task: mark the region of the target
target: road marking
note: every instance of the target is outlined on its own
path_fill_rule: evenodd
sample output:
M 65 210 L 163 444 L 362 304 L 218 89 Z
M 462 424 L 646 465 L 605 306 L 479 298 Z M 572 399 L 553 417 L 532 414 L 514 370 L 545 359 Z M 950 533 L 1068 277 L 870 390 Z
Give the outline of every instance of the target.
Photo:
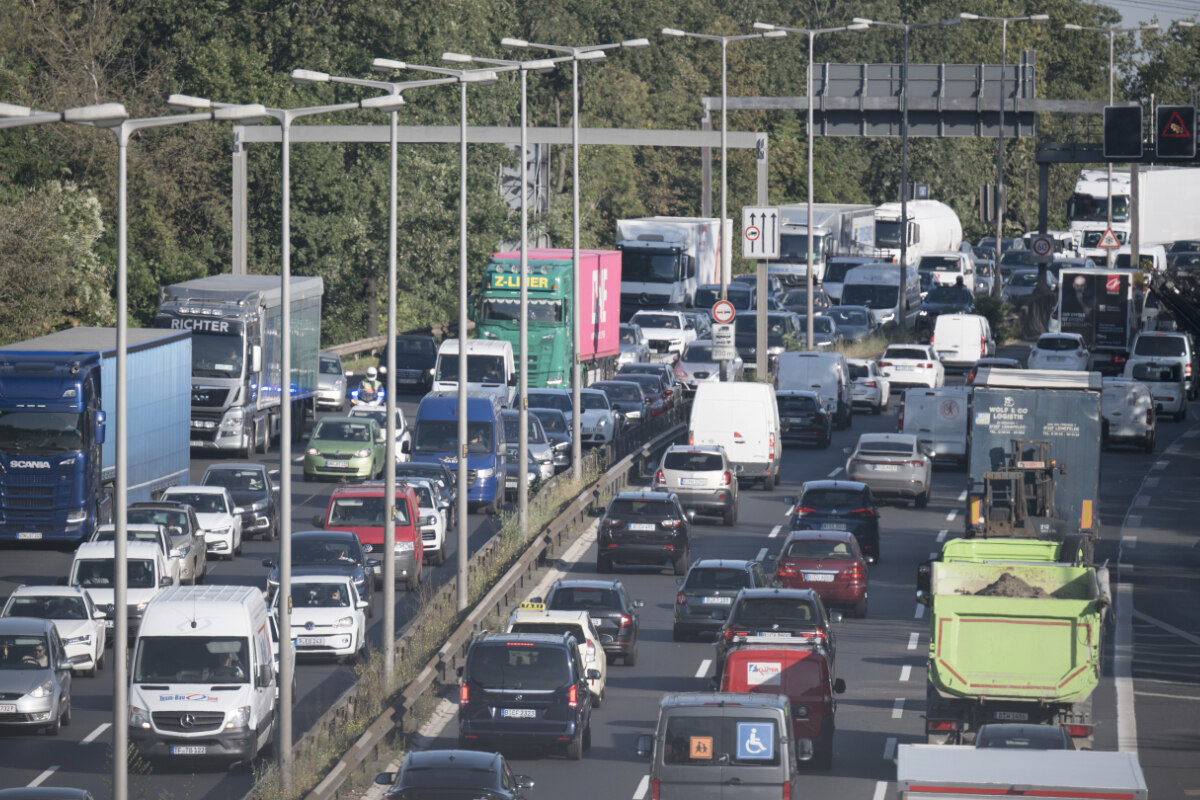
M 1144 622 L 1148 623 L 1197 645 L 1200 645 L 1200 637 L 1182 630 L 1170 624 L 1150 616 L 1140 611 L 1134 610 L 1132 616 Z
M 1199 434 L 1200 434 L 1200 429 L 1193 429 L 1183 434 L 1183 438 L 1193 438 Z
M 1169 462 L 1165 460 L 1158 460 L 1149 468 L 1155 470 L 1163 470 L 1167 468 L 1169 464 Z
M 648 774 L 643 776 L 633 796 L 633 800 L 644 800 L 649 788 L 650 777 Z
M 889 737 L 886 739 L 883 757 L 886 760 L 891 760 L 895 755 L 897 743 L 897 737 Z
M 1157 488 L 1159 481 L 1159 477 L 1147 477 L 1143 483 L 1143 488 Z
M 1135 694 L 1139 696 L 1155 697 L 1162 698 L 1179 700 L 1200 701 L 1200 696 L 1193 696 L 1158 693 L 1142 691 L 1136 691 Z
M 1126 536 L 1121 539 L 1121 546 L 1131 550 L 1136 549 L 1138 538 L 1137 536 Z
M 948 534 L 948 530 L 943 529 L 938 532 L 936 539 L 937 542 L 944 542 Z
M 894 719 L 899 719 L 902 717 L 904 704 L 904 698 L 896 698 L 893 706 L 891 717 Z
M 706 677 L 710 668 L 712 663 L 712 659 L 704 659 L 700 664 L 695 676 L 697 678 L 702 678 Z
M 965 502 L 967 498 L 968 494 L 967 490 L 963 490 L 958 497 L 958 502 Z
M 1129 514 L 1126 520 L 1126 525 L 1130 527 L 1140 527 L 1142 522 L 1142 516 L 1139 514 Z
M 946 518 L 949 523 L 955 520 L 958 514 L 958 509 L 953 509 L 948 513 Z
M 920 635 L 919 632 L 911 632 L 909 638 L 907 649 L 910 650 L 915 650 L 917 647 Z M 919 606 L 922 608 L 924 606 Z
M 930 561 L 936 560 L 939 554 L 936 552 L 931 552 L 928 557 Z
M 61 765 L 55 765 L 46 769 L 27 785 L 30 787 L 36 787 L 54 774 L 58 769 L 59 771 Z
M 756 560 L 761 562 L 765 559 L 768 552 L 768 548 L 764 547 L 758 553 Z
M 1175 454 L 1180 452 L 1182 448 L 1182 443 L 1178 442 L 1175 442 L 1168 447 L 1164 452 L 1168 454 Z
M 777 537 L 782 527 L 781 525 L 775 525 L 772 529 L 767 538 L 772 538 L 772 539 Z
M 1133 500 L 1132 505 L 1136 507 L 1144 507 L 1149 505 L 1151 501 L 1151 497 L 1148 495 L 1139 493 Z
M 108 729 L 112 723 L 106 722 L 101 724 L 93 731 L 80 741 L 80 744 L 89 744 L 94 741 Z
M 914 616 L 915 619 L 923 619 L 925 612 L 925 606 L 922 604 L 917 604 Z
M 902 682 L 907 682 L 910 680 L 912 667 L 909 665 L 902 666 L 899 680 Z
M 886 794 L 888 783 L 885 781 L 878 781 L 876 784 L 873 796 L 873 800 L 884 800 Z
M 828 476 L 829 478 L 833 478 L 837 476 L 843 469 L 842 467 L 838 467 L 829 473 Z
M 292 459 L 293 463 L 302 463 L 304 458 L 303 454 L 302 456 L 295 457 Z

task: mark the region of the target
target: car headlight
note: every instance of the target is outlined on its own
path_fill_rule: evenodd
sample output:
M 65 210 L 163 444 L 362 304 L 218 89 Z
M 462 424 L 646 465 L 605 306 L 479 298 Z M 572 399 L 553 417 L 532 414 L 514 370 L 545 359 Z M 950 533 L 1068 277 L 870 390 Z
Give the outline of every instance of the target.
M 91 634 L 64 639 L 63 642 L 65 645 L 84 644 L 91 644 Z
M 53 694 L 54 686 L 53 681 L 47 680 L 29 692 L 27 696 L 34 698 L 39 698 L 51 697 Z
M 641 415 L 641 410 L 634 410 L 632 411 L 625 412 L 625 416 L 630 419 L 640 419 Z
M 609 423 L 609 418 L 601 418 L 595 427 L 602 428 L 606 427 Z
M 238 708 L 228 716 L 225 728 L 227 729 L 245 728 L 249 725 L 251 706 L 243 706 Z
M 494 476 L 494 468 L 484 468 L 476 470 L 477 478 L 481 479 L 490 478 Z
M 364 458 L 369 457 L 371 453 L 370 449 L 366 448 L 362 448 L 354 452 L 354 458 Z
M 140 614 L 144 612 L 148 604 L 148 601 L 144 602 L 140 602 L 135 608 L 136 613 Z
M 140 727 L 146 729 L 151 727 L 149 711 L 136 706 L 129 706 L 129 723 L 130 727 Z
M 351 616 L 347 616 L 337 620 L 333 623 L 333 627 L 338 628 L 343 628 L 352 627 L 354 624 L 354 618 Z
M 538 463 L 543 464 L 550 463 L 552 460 L 552 455 L 545 453 L 541 453 L 534 456 Z
M 321 451 L 314 447 L 310 447 L 305 450 L 306 455 L 315 456 L 321 456 Z
M 414 542 L 396 542 L 394 546 L 394 553 L 409 553 L 414 551 Z

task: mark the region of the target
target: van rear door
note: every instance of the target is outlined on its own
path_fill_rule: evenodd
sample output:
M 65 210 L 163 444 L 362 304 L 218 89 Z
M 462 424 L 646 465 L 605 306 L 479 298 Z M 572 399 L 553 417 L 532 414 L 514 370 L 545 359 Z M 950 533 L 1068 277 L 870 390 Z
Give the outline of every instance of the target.
M 788 738 L 785 733 L 781 736 L 781 721 L 777 711 L 766 709 L 752 711 L 727 708 L 723 726 L 723 742 L 727 759 L 721 773 L 721 800 L 776 800 L 781 797 L 782 787 L 790 782 L 790 760 L 784 742 Z

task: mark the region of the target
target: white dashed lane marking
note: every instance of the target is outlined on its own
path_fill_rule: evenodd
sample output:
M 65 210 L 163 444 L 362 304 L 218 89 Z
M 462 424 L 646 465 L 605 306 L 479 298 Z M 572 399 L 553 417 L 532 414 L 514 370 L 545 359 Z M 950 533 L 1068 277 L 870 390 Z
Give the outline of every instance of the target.
M 838 474 L 842 472 L 843 467 L 838 467 L 829 473 L 828 476 L 830 478 L 835 478 Z
M 936 539 L 937 542 L 944 542 L 948 534 L 948 530 L 944 529 L 938 532 Z
M 1138 514 L 1129 514 L 1126 519 L 1126 527 L 1140 527 L 1142 520 L 1142 516 Z
M 968 492 L 964 489 L 958 496 L 958 502 L 965 502 L 967 498 Z
M 644 800 L 648 792 L 650 779 L 649 775 L 644 775 L 638 785 L 638 786 L 633 795 L 633 800 Z
M 695 676 L 697 678 L 703 678 L 707 676 L 712 663 L 711 659 L 704 659 L 700 664 Z
M 1146 477 L 1143 483 L 1143 488 L 1157 488 L 1160 479 L 1157 477 Z
M 914 616 L 915 619 L 923 619 L 925 612 L 925 606 L 922 604 L 917 604 Z
M 100 725 L 84 738 L 80 742 L 80 744 L 89 744 L 94 741 L 100 736 L 109 728 L 111 727 L 111 723 L 105 722 Z
M 1134 499 L 1131 506 L 1138 507 L 1145 507 L 1149 505 L 1151 501 L 1151 496 L 1144 494 L 1139 494 Z
M 888 783 L 885 781 L 878 781 L 876 784 L 873 796 L 873 800 L 884 800 L 886 794 Z
M 952 509 L 947 515 L 946 519 L 951 522 L 955 520 L 958 514 L 958 509 Z
M 918 643 L 920 634 L 917 632 L 911 632 L 909 638 L 907 648 L 909 650 L 916 650 Z M 923 605 L 918 607 L 923 608 Z
M 775 525 L 772 529 L 767 538 L 776 538 L 781 530 L 782 526 L 780 525 Z
M 891 715 L 893 719 L 899 719 L 903 716 L 904 698 L 896 698 L 894 704 Z
M 910 680 L 912 668 L 911 665 L 904 665 L 902 667 L 899 680 L 902 682 L 907 682 Z
M 758 553 L 756 560 L 761 562 L 765 559 L 768 552 L 768 548 L 764 547 Z
M 889 737 L 886 739 L 883 757 L 886 760 L 891 760 L 895 755 L 897 744 L 897 737 Z
M 30 787 L 36 787 L 38 786 L 50 777 L 58 770 L 59 770 L 61 765 L 55 765 L 46 769 L 27 785 Z

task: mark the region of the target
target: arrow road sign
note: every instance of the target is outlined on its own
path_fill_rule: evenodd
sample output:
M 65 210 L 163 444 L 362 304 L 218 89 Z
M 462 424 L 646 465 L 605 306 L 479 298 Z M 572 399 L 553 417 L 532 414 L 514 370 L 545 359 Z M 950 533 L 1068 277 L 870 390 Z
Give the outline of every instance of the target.
M 780 215 L 778 207 L 748 207 L 743 207 L 743 257 L 747 259 L 762 260 L 771 260 L 780 258 Z

